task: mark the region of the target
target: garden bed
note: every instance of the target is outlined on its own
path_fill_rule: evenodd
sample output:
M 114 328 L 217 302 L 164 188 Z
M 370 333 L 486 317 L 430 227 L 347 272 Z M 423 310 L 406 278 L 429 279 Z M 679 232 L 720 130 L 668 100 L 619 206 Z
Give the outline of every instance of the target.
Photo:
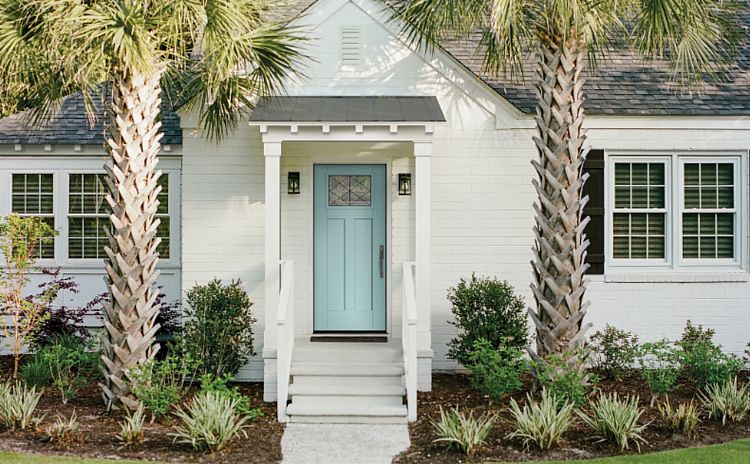
M 82 390 L 66 404 L 62 404 L 58 393 L 52 388 L 46 389 L 36 410 L 36 416 L 45 418 L 38 426 L 25 430 L 0 430 L 0 450 L 10 451 L 87 457 L 140 459 L 167 462 L 270 463 L 280 461 L 282 456 L 280 442 L 284 426 L 276 422 L 276 405 L 262 402 L 262 383 L 239 383 L 240 391 L 251 398 L 251 406 L 261 408 L 264 414 L 255 421 L 248 424 L 244 429 L 248 436 L 234 439 L 223 451 L 212 454 L 193 451 L 188 445 L 173 443 L 170 433 L 177 422 L 175 418 L 145 424 L 145 438 L 142 443 L 125 445 L 116 437 L 120 430 L 121 413 L 106 414 L 104 408 L 100 390 L 94 382 Z M 60 442 L 50 442 L 45 433 L 46 427 L 53 423 L 59 414 L 68 419 L 75 410 L 81 430 L 80 439 Z M 183 402 L 189 401 L 192 391 L 183 397 Z M 7 359 L 3 359 L 0 363 L 5 369 Z
M 499 419 L 495 424 L 486 444 L 475 454 L 474 461 L 509 461 L 578 459 L 609 456 L 622 454 L 617 447 L 606 442 L 598 442 L 591 430 L 579 421 L 569 430 L 560 446 L 548 452 L 542 452 L 535 450 L 525 451 L 519 442 L 505 438 L 512 430 L 507 398 L 500 403 L 494 403 L 485 395 L 472 388 L 466 375 L 434 374 L 433 379 L 433 392 L 418 394 L 418 421 L 410 425 L 411 447 L 395 459 L 396 463 L 446 463 L 467 462 L 466 456 L 447 448 L 445 443 L 434 443 L 436 437 L 431 421 L 439 418 L 441 405 L 444 410 L 457 405 L 463 412 L 473 411 L 475 416 L 486 412 L 499 414 Z M 720 421 L 702 416 L 695 438 L 690 438 L 674 434 L 663 422 L 656 407 L 650 407 L 650 393 L 647 386 L 638 375 L 628 375 L 619 382 L 604 381 L 597 385 L 602 392 L 616 392 L 621 395 L 638 395 L 645 412 L 642 421 L 651 423 L 642 436 L 649 442 L 640 446 L 642 453 L 726 442 L 736 439 L 750 437 L 750 417 L 739 423 L 728 423 L 723 427 Z M 687 402 L 693 399 L 697 402 L 695 387 L 686 382 L 682 382 L 669 397 L 672 404 Z M 520 403 L 525 402 L 525 393 L 512 395 Z M 744 371 L 739 381 L 748 382 L 748 373 Z M 531 387 L 531 380 L 526 378 L 524 391 Z M 628 453 L 638 453 L 634 446 Z

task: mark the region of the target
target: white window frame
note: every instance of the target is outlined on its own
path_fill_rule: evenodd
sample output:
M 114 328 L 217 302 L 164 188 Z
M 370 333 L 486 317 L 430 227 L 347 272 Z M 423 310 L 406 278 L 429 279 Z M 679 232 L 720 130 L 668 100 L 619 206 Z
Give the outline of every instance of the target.
M 679 161 L 679 185 L 680 199 L 677 210 L 679 246 L 678 262 L 680 266 L 689 267 L 704 267 L 708 266 L 719 267 L 739 267 L 741 263 L 741 252 L 740 244 L 742 240 L 742 224 L 745 218 L 741 211 L 746 211 L 742 201 L 741 188 L 743 184 L 741 172 L 740 157 L 722 156 L 713 157 L 699 156 L 680 156 Z M 682 253 L 683 231 L 683 212 L 720 213 L 734 213 L 734 242 L 733 259 L 723 258 L 714 259 L 684 258 Z M 703 209 L 693 210 L 684 208 L 683 194 L 684 190 L 684 164 L 689 163 L 729 163 L 733 164 L 734 184 L 734 206 L 731 210 L 718 208 L 714 209 Z
M 64 258 L 66 263 L 74 264 L 100 263 L 105 257 L 95 258 L 71 258 L 69 244 L 69 219 L 71 216 L 79 218 L 91 218 L 100 217 L 100 215 L 85 214 L 75 213 L 71 215 L 70 210 L 70 190 L 69 181 L 71 175 L 92 174 L 107 174 L 103 169 L 66 169 L 63 173 L 65 178 L 64 182 L 65 190 L 64 201 L 65 223 L 65 238 L 64 247 L 65 253 Z
M 55 228 L 58 233 L 55 239 L 55 259 L 40 259 L 36 261 L 39 267 L 63 267 L 67 269 L 103 269 L 103 258 L 69 258 L 68 239 L 69 191 L 69 174 L 104 174 L 103 166 L 106 157 L 75 157 L 55 158 L 48 156 L 0 157 L 0 190 L 5 189 L 5 195 L 0 194 L 0 217 L 10 214 L 12 206 L 12 174 L 53 174 Z M 180 197 L 181 177 L 181 160 L 174 158 L 162 157 L 158 163 L 163 175 L 169 175 L 170 255 L 169 259 L 160 259 L 157 268 L 179 268 L 181 264 L 181 231 L 180 227 L 181 211 Z
M 53 258 L 40 258 L 36 260 L 36 265 L 43 267 L 53 265 L 58 262 L 60 258 L 61 248 L 60 238 L 61 226 L 58 216 L 58 202 L 60 198 L 60 192 L 58 183 L 60 177 L 55 170 L 47 169 L 25 169 L 13 169 L 8 172 L 8 186 L 6 190 L 7 204 L 7 213 L 3 216 L 13 213 L 12 206 L 13 195 L 12 184 L 12 176 L 15 174 L 51 174 L 53 181 L 53 215 L 56 234 L 53 240 Z M 36 217 L 45 218 L 49 215 L 31 214 L 25 214 L 17 213 L 23 217 Z
M 612 267 L 668 268 L 672 258 L 672 250 L 670 244 L 673 226 L 672 214 L 672 200 L 673 184 L 671 164 L 673 160 L 667 156 L 611 156 L 607 165 L 607 186 L 606 191 L 608 195 L 606 213 L 606 241 L 608 261 Z M 614 213 L 665 213 L 665 255 L 664 259 L 622 258 L 614 258 Z M 665 207 L 657 209 L 641 208 L 615 208 L 615 163 L 659 163 L 665 165 Z
M 607 257 L 605 265 L 605 273 L 624 271 L 631 272 L 635 271 L 716 272 L 736 271 L 745 269 L 747 261 L 746 249 L 748 224 L 748 152 L 735 150 L 689 152 L 680 151 L 672 152 L 628 152 L 615 150 L 605 152 L 606 177 L 605 200 L 606 209 L 605 220 L 605 252 Z M 666 194 L 667 214 L 665 260 L 631 259 L 614 259 L 613 245 L 614 183 L 614 166 L 616 162 L 651 162 L 655 160 L 668 160 L 666 180 L 668 187 Z M 735 259 L 682 259 L 682 222 L 684 187 L 683 168 L 684 162 L 734 163 L 735 191 L 734 251 Z

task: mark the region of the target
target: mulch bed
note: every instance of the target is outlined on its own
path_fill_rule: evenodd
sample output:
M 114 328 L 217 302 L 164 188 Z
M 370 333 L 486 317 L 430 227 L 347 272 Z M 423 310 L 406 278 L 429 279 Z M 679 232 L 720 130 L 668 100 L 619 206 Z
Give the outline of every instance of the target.
M 475 416 L 486 412 L 499 414 L 500 418 L 495 425 L 484 447 L 475 454 L 474 461 L 511 461 L 580 459 L 609 456 L 621 454 L 618 448 L 608 443 L 598 443 L 591 430 L 579 422 L 568 431 L 560 448 L 546 452 L 536 450 L 524 451 L 520 443 L 505 438 L 512 430 L 508 408 L 509 399 L 495 404 L 486 396 L 471 388 L 468 376 L 459 374 L 434 374 L 433 379 L 433 392 L 418 393 L 418 421 L 410 425 L 411 447 L 395 459 L 395 463 L 448 463 L 467 462 L 466 457 L 456 451 L 449 449 L 445 443 L 433 443 L 436 437 L 430 420 L 438 419 L 440 405 L 445 409 L 457 405 L 463 412 L 474 411 Z M 597 386 L 604 392 L 616 391 L 621 395 L 639 395 L 641 406 L 647 409 L 641 421 L 651 422 L 643 436 L 649 443 L 641 445 L 641 452 L 645 453 L 671 449 L 714 444 L 750 437 L 750 418 L 746 418 L 742 423 L 729 423 L 723 427 L 720 421 L 703 417 L 694 439 L 675 434 L 663 423 L 656 407 L 649 407 L 651 396 L 646 384 L 636 375 L 630 375 L 618 382 L 604 381 Z M 674 405 L 695 399 L 696 388 L 682 381 L 680 387 L 670 395 L 670 402 Z M 525 393 L 512 395 L 520 403 L 524 401 Z M 747 382 L 750 376 L 745 372 L 739 380 Z M 531 387 L 531 379 L 526 379 L 526 390 Z M 635 448 L 625 453 L 632 454 L 639 452 Z
M 121 412 L 106 414 L 100 391 L 94 382 L 63 405 L 57 391 L 52 388 L 46 388 L 37 408 L 37 416 L 45 416 L 44 421 L 37 427 L 23 431 L 0 430 L 0 450 L 17 452 L 117 459 L 133 459 L 187 463 L 191 462 L 234 463 L 268 463 L 279 462 L 282 457 L 280 443 L 284 427 L 276 421 L 276 404 L 263 403 L 262 398 L 262 383 L 243 383 L 238 385 L 243 393 L 251 397 L 251 407 L 261 407 L 264 415 L 244 428 L 247 436 L 234 439 L 223 451 L 212 454 L 195 451 L 187 445 L 173 443 L 171 433 L 177 419 L 167 419 L 149 424 L 150 416 L 145 420 L 145 440 L 138 444 L 123 445 L 116 437 L 120 430 L 119 422 L 122 418 Z M 63 442 L 50 442 L 44 431 L 60 414 L 68 419 L 75 410 L 82 434 L 78 440 L 67 440 Z M 7 366 L 5 359 L 0 364 Z M 10 372 L 6 368 L 1 372 Z M 186 400 L 192 395 L 188 393 Z

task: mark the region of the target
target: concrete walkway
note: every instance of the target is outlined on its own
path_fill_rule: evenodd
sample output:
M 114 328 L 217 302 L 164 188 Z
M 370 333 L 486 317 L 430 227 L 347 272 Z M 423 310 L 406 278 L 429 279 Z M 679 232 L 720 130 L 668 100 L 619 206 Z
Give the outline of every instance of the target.
M 409 447 L 410 443 L 407 424 L 390 425 L 372 424 L 287 424 L 282 440 L 283 464 L 390 464 L 393 458 Z

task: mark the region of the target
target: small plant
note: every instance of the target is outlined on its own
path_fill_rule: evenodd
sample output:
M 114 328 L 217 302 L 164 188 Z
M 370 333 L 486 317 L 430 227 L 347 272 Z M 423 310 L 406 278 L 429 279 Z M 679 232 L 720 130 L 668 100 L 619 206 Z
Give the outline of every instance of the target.
M 78 439 L 80 436 L 80 429 L 78 420 L 75 409 L 68 420 L 64 416 L 58 415 L 55 420 L 46 430 L 46 434 L 50 442 L 60 442 L 74 440 Z
M 750 410 L 750 392 L 747 383 L 739 388 L 736 377 L 732 379 L 718 384 L 711 384 L 705 388 L 705 393 L 699 393 L 699 397 L 703 404 L 709 413 L 709 417 L 717 418 L 721 417 L 722 423 L 725 425 L 727 421 L 732 421 L 737 422 L 743 420 Z
M 629 449 L 630 443 L 635 443 L 640 453 L 640 443 L 647 443 L 641 435 L 647 426 L 638 424 L 640 418 L 643 414 L 643 410 L 638 407 L 639 398 L 630 396 L 620 399 L 616 392 L 610 395 L 601 395 L 591 406 L 592 416 L 578 412 L 581 418 L 588 425 L 601 437 L 601 441 L 609 441 L 619 446 L 621 451 Z
M 96 354 L 78 338 L 72 335 L 63 335 L 54 343 L 44 348 L 38 355 L 46 362 L 53 386 L 59 391 L 63 404 L 76 395 L 79 389 L 83 387 L 88 382 L 98 363 Z
M 144 435 L 144 431 L 143 429 L 145 417 L 145 408 L 141 403 L 134 412 L 128 411 L 124 419 L 119 423 L 120 427 L 120 432 L 117 436 L 119 440 L 127 444 L 143 442 Z
M 452 305 L 453 320 L 448 322 L 457 328 L 457 336 L 449 342 L 448 356 L 467 367 L 471 362 L 470 358 L 475 342 L 481 339 L 488 341 L 493 348 L 499 348 L 501 344 L 521 350 L 526 347 L 528 340 L 528 320 L 524 301 L 522 297 L 515 294 L 514 289 L 509 283 L 489 278 L 472 276 L 470 280 L 461 279 L 457 287 L 449 289 L 448 299 Z
M 664 420 L 674 432 L 689 436 L 693 436 L 700 421 L 700 411 L 697 405 L 693 402 L 679 404 L 676 408 L 672 406 L 668 400 L 663 403 L 659 404 L 658 409 L 661 415 Z
M 22 217 L 16 214 L 12 214 L 0 220 L 0 253 L 5 261 L 0 268 L 0 286 L 3 290 L 0 294 L 0 315 L 3 319 L 3 324 L 0 324 L 0 341 L 9 342 L 14 361 L 13 368 L 13 379 L 17 379 L 20 363 L 20 358 L 23 348 L 33 339 L 34 335 L 49 316 L 44 310 L 51 302 L 52 295 L 48 293 L 29 296 L 24 292 L 30 280 L 29 275 L 35 268 L 36 261 L 42 250 L 48 249 L 53 242 L 55 232 L 42 217 Z
M 264 412 L 259 408 L 250 408 L 250 398 L 240 392 L 238 387 L 229 387 L 228 383 L 233 380 L 232 376 L 228 374 L 217 378 L 210 374 L 205 374 L 200 377 L 200 392 L 212 392 L 238 401 L 236 408 L 238 413 L 248 417 L 249 420 L 253 421 L 262 416 Z
M 496 420 L 496 415 L 483 414 L 475 419 L 472 411 L 468 416 L 460 412 L 458 408 L 452 408 L 446 412 L 440 407 L 440 419 L 437 421 L 431 421 L 438 437 L 434 442 L 446 442 L 449 446 L 457 449 L 471 458 L 474 454 L 477 448 L 483 445 Z
M 21 383 L 17 382 L 14 384 L 0 384 L 0 422 L 5 428 L 12 429 L 17 427 L 23 430 L 35 422 L 34 417 L 34 413 L 42 393 L 34 387 L 29 387 Z
M 527 403 L 521 409 L 515 399 L 511 399 L 509 409 L 515 421 L 515 430 L 506 437 L 510 439 L 521 439 L 524 447 L 528 450 L 533 443 L 541 450 L 547 450 L 558 444 L 562 437 L 574 422 L 574 405 L 566 401 L 560 408 L 560 401 L 544 388 L 539 402 L 535 401 L 530 394 L 527 394 Z
M 200 373 L 208 373 L 218 376 L 225 374 L 235 375 L 254 353 L 252 325 L 255 321 L 251 312 L 252 303 L 239 280 L 224 286 L 219 280 L 213 280 L 207 284 L 195 286 L 186 293 L 187 306 L 184 316 L 185 321 L 181 343 L 182 348 L 187 355 L 193 359 L 201 360 Z
M 40 388 L 48 385 L 52 379 L 48 364 L 42 356 L 35 355 L 25 364 L 21 367 L 21 377 L 27 385 Z
M 189 358 L 179 358 L 172 355 L 160 361 L 151 360 L 134 368 L 129 370 L 128 376 L 131 380 L 131 389 L 136 398 L 152 413 L 152 422 L 158 417 L 162 417 L 168 414 L 173 406 L 179 401 L 182 395 L 187 377 L 194 370 L 196 363 Z
M 194 397 L 185 409 L 178 407 L 176 415 L 183 423 L 175 428 L 175 432 L 171 434 L 176 442 L 189 444 L 196 450 L 218 451 L 224 448 L 228 442 L 241 434 L 248 435 L 241 429 L 248 419 L 237 411 L 238 400 L 212 392 L 203 392 Z
M 657 397 L 663 397 L 673 390 L 680 374 L 680 354 L 673 344 L 664 338 L 663 340 L 656 342 L 643 344 L 639 350 L 638 358 L 642 378 L 646 381 L 652 394 L 651 404 L 653 405 Z
M 688 319 L 685 326 L 680 340 L 677 344 L 684 349 L 689 349 L 691 345 L 701 343 L 712 342 L 713 338 L 715 334 L 715 330 L 708 328 L 704 329 L 703 325 L 695 325 Z
M 588 374 L 585 369 L 585 354 L 583 349 L 565 352 L 561 354 L 552 354 L 532 362 L 531 367 L 541 385 L 551 393 L 558 400 L 560 408 L 566 401 L 571 403 L 578 408 L 586 402 L 588 391 L 598 380 L 595 376 Z
M 709 341 L 700 341 L 686 345 L 682 345 L 682 359 L 683 369 L 686 374 L 700 389 L 710 384 L 721 383 L 736 376 L 744 367 L 744 362 L 737 356 L 723 353 L 720 346 L 716 345 Z
M 616 328 L 607 324 L 603 330 L 597 332 L 592 335 L 590 348 L 592 349 L 594 366 L 608 378 L 617 380 L 620 379 L 624 372 L 632 366 L 638 354 L 638 337 L 632 333 L 622 330 Z
M 521 376 L 525 369 L 522 352 L 517 348 L 502 342 L 499 347 L 495 348 L 486 339 L 478 339 L 474 345 L 474 350 L 470 355 L 468 367 L 472 374 L 471 381 L 474 387 L 497 401 L 505 394 L 520 390 L 523 386 Z

